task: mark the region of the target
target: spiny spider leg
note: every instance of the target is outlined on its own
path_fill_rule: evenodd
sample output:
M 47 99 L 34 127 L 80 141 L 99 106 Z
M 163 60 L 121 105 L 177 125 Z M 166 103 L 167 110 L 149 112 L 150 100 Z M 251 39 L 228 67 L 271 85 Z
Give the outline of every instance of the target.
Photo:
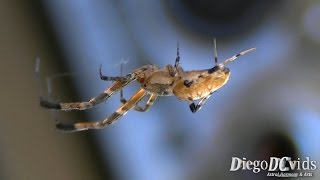
M 99 69 L 100 79 L 106 81 L 126 81 L 126 80 L 131 78 L 131 76 L 133 75 L 129 74 L 125 76 L 122 76 L 122 73 L 120 77 L 115 76 L 115 77 L 110 76 L 106 76 L 102 74 L 102 69 L 101 71 L 102 67 L 102 64 L 101 64 Z M 122 65 L 121 63 L 121 67 L 122 69 Z
M 216 40 L 214 37 L 214 57 L 215 65 L 217 65 L 218 60 L 217 49 Z
M 175 61 L 175 65 L 174 66 L 176 71 L 178 75 L 179 76 L 184 79 L 185 75 L 185 73 L 183 69 L 180 65 L 180 58 L 179 47 L 179 43 L 177 43 L 177 56 Z M 186 81 L 184 82 L 188 84 L 189 82 L 188 80 L 184 80 Z
M 127 102 L 127 101 L 124 97 L 123 93 L 123 89 L 121 89 L 120 92 L 120 102 L 123 104 Z M 120 67 L 120 75 L 122 78 L 123 69 L 123 65 L 121 62 Z
M 200 99 L 200 100 L 196 106 L 194 102 L 195 101 L 190 101 L 189 104 L 190 109 L 192 112 L 193 113 L 194 113 L 201 109 L 201 108 L 210 97 L 213 93 L 210 93 L 210 94 Z
M 147 92 L 143 89 L 141 89 L 135 93 L 127 102 L 122 105 L 112 114 L 106 119 L 102 121 L 92 122 L 83 122 L 72 124 L 66 124 L 59 122 L 56 125 L 57 129 L 58 129 L 70 132 L 80 131 L 84 130 L 93 129 L 101 129 L 110 125 L 115 122 L 121 117 L 124 115 L 138 103 L 142 98 L 146 96 Z
M 153 104 L 155 100 L 156 100 L 158 96 L 154 94 L 152 94 L 149 98 L 147 102 L 144 107 L 136 106 L 135 105 L 135 110 L 140 112 L 144 112 L 148 111 Z
M 68 111 L 71 110 L 83 110 L 91 108 L 105 101 L 115 93 L 133 81 L 136 80 L 136 77 L 135 72 L 127 75 L 126 74 L 126 78 L 121 78 L 123 79 L 115 81 L 112 85 L 99 95 L 96 97 L 92 98 L 88 101 L 84 102 L 78 102 L 64 103 L 54 102 L 46 99 L 42 97 L 40 97 L 40 105 L 45 108 L 52 109 Z M 138 69 L 135 71 L 143 71 L 143 69 Z
M 255 48 L 251 48 L 249 49 L 244 51 L 239 53 L 240 54 L 237 54 L 227 59 L 223 62 L 218 65 L 219 66 L 223 67 L 223 66 L 228 64 L 235 60 L 239 57 L 249 53 L 257 49 Z
M 156 100 L 158 96 L 154 94 L 151 94 L 146 104 L 142 107 L 137 104 L 134 106 L 134 110 L 138 111 L 139 112 L 144 112 L 148 111 L 153 104 L 155 100 Z M 124 104 L 124 103 L 129 102 L 124 98 L 122 97 L 120 101 Z
M 175 67 L 176 69 L 179 65 L 180 60 L 179 49 L 179 43 L 177 43 L 177 56 L 175 62 Z
M 45 108 L 52 109 L 68 111 L 73 110 L 83 110 L 91 108 L 105 101 L 115 93 L 121 89 L 129 83 L 136 79 L 134 78 L 124 82 L 120 81 L 115 81 L 112 85 L 99 95 L 98 96 L 93 98 L 86 102 L 79 102 L 63 103 L 55 102 L 45 99 L 42 97 L 40 97 L 40 105 Z

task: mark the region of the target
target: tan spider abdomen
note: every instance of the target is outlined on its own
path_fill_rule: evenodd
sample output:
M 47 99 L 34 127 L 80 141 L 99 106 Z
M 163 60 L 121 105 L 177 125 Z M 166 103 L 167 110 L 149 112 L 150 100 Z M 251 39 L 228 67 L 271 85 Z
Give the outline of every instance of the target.
M 210 74 L 206 72 L 205 73 L 203 72 L 197 76 L 197 79 L 192 80 L 189 85 L 184 82 L 186 81 L 182 78 L 176 81 L 175 85 L 173 89 L 173 92 L 176 97 L 181 100 L 197 100 L 207 96 L 211 94 L 226 84 L 229 79 L 230 75 L 230 73 L 229 69 L 225 68 L 226 69 L 220 69 Z M 185 75 L 188 76 L 188 74 Z

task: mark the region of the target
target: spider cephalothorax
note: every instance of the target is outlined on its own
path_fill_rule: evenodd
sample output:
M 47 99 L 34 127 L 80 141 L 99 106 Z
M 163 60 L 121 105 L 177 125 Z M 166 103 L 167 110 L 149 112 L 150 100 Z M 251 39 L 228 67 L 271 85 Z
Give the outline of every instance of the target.
M 231 57 L 219 64 L 217 62 L 216 42 L 214 40 L 215 58 L 215 65 L 209 69 L 188 71 L 184 71 L 180 65 L 179 46 L 177 49 L 177 57 L 174 66 L 168 65 L 163 68 L 153 65 L 146 65 L 136 69 L 131 73 L 124 76 L 116 77 L 106 76 L 102 75 L 100 66 L 100 79 L 108 81 L 114 81 L 111 86 L 110 86 L 98 96 L 84 102 L 58 103 L 53 102 L 40 97 L 40 105 L 45 108 L 68 111 L 71 110 L 83 110 L 91 108 L 105 101 L 115 93 L 115 92 L 120 91 L 122 105 L 112 114 L 107 118 L 101 121 L 93 122 L 83 122 L 72 124 L 65 124 L 57 121 L 56 127 L 59 129 L 69 131 L 78 131 L 90 129 L 101 129 L 115 122 L 122 116 L 126 114 L 132 108 L 137 111 L 144 112 L 148 110 L 151 107 L 158 96 L 176 96 L 179 100 L 187 101 L 192 112 L 198 111 L 210 96 L 218 89 L 225 85 L 229 79 L 230 75 L 230 70 L 225 65 L 233 61 L 239 57 L 256 49 L 254 48 L 249 49 Z M 140 89 L 128 100 L 124 99 L 122 93 L 122 89 L 127 85 L 135 80 L 141 84 Z M 144 107 L 141 107 L 137 104 L 147 95 L 150 97 Z M 199 100 L 196 106 L 195 101 Z
M 174 84 L 176 74 L 175 70 L 172 65 L 167 65 L 166 67 L 162 69 L 158 69 L 149 74 L 141 81 L 138 80 L 139 83 L 141 83 L 141 87 L 148 92 L 148 93 L 153 94 L 160 96 L 173 96 L 172 87 Z

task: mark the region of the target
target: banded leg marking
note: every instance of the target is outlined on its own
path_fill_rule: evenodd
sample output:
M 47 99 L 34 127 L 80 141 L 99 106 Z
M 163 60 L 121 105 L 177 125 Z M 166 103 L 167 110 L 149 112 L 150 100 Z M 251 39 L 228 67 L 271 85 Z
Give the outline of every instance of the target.
M 53 109 L 66 111 L 75 110 L 83 110 L 88 109 L 105 101 L 115 93 L 131 82 L 135 80 L 135 78 L 132 78 L 126 81 L 116 81 L 108 88 L 102 93 L 96 97 L 93 98 L 86 102 L 79 102 L 63 103 L 59 103 L 47 100 L 42 97 L 40 97 L 40 105 L 45 108 L 49 109 Z
M 81 131 L 91 129 L 101 129 L 106 127 L 112 124 L 118 120 L 118 119 L 124 115 L 139 102 L 142 98 L 146 96 L 147 92 L 143 89 L 141 89 L 135 94 L 125 103 L 118 108 L 117 111 L 112 114 L 106 119 L 102 121 L 92 122 L 84 122 L 72 124 L 64 124 L 60 122 L 59 121 L 56 125 L 57 129 L 58 129 L 71 132 Z
M 239 57 L 249 53 L 256 50 L 256 48 L 252 48 L 247 50 L 246 50 L 227 59 L 223 62 L 218 65 L 219 66 L 223 66 L 228 64 L 232 62 L 233 61 L 234 61 Z
M 132 74 L 127 74 L 126 76 L 122 76 L 122 73 L 121 76 L 113 76 L 115 77 L 110 76 L 106 76 L 102 74 L 102 65 L 100 65 L 99 71 L 100 79 L 106 81 L 126 81 L 132 77 L 134 75 Z M 121 65 L 121 73 L 122 71 L 122 63 Z
M 145 112 L 149 110 L 152 106 L 153 105 L 155 100 L 156 100 L 158 96 L 153 94 L 151 95 L 150 96 L 146 104 L 142 107 L 137 104 L 134 106 L 134 110 L 140 112 Z M 123 104 L 127 102 L 127 100 L 122 96 L 120 100 Z
M 190 109 L 192 112 L 193 113 L 198 112 L 196 111 L 200 110 L 207 100 L 208 99 L 209 99 L 212 94 L 213 93 L 209 94 L 210 95 L 204 97 L 201 99 L 200 100 L 196 106 L 194 102 L 194 101 L 189 102 L 189 105 Z

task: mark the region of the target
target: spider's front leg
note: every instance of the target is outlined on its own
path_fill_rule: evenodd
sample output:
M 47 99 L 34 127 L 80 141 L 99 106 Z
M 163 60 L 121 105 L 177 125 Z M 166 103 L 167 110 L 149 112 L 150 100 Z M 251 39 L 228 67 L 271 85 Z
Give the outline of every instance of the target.
M 99 71 L 100 79 L 106 81 L 121 81 L 125 82 L 126 81 L 132 77 L 132 74 L 128 74 L 124 76 L 122 76 L 122 63 L 121 65 L 121 76 L 106 76 L 102 74 L 102 65 L 100 65 Z
M 75 110 L 85 110 L 93 107 L 105 101 L 114 94 L 114 92 L 118 91 L 132 81 L 133 80 L 125 82 L 117 81 L 112 84 L 111 87 L 107 88 L 106 90 L 96 97 L 92 98 L 88 101 L 82 102 L 72 102 L 68 103 L 62 102 L 56 102 L 50 101 L 42 97 L 40 97 L 40 105 L 45 108 L 49 109 L 53 109 L 66 111 Z
M 56 125 L 57 129 L 64 130 L 64 131 L 73 132 L 86 130 L 91 129 L 101 129 L 106 127 L 117 121 L 119 118 L 123 116 L 139 102 L 142 98 L 146 96 L 147 92 L 143 89 L 141 89 L 133 95 L 128 101 L 121 106 L 112 114 L 107 118 L 104 120 L 96 122 L 83 122 L 72 124 L 66 124 L 59 122 Z
M 62 110 L 66 111 L 75 110 L 85 110 L 93 107 L 105 101 L 115 93 L 133 81 L 136 80 L 136 76 L 133 74 L 129 74 L 124 77 L 115 77 L 103 76 L 101 72 L 101 67 L 100 70 L 100 75 L 101 79 L 115 80 L 112 85 L 99 95 L 96 97 L 92 98 L 88 101 L 82 102 L 72 102 L 68 103 L 60 102 L 56 102 L 50 101 L 42 97 L 40 97 L 40 105 L 45 108 L 50 109 Z

